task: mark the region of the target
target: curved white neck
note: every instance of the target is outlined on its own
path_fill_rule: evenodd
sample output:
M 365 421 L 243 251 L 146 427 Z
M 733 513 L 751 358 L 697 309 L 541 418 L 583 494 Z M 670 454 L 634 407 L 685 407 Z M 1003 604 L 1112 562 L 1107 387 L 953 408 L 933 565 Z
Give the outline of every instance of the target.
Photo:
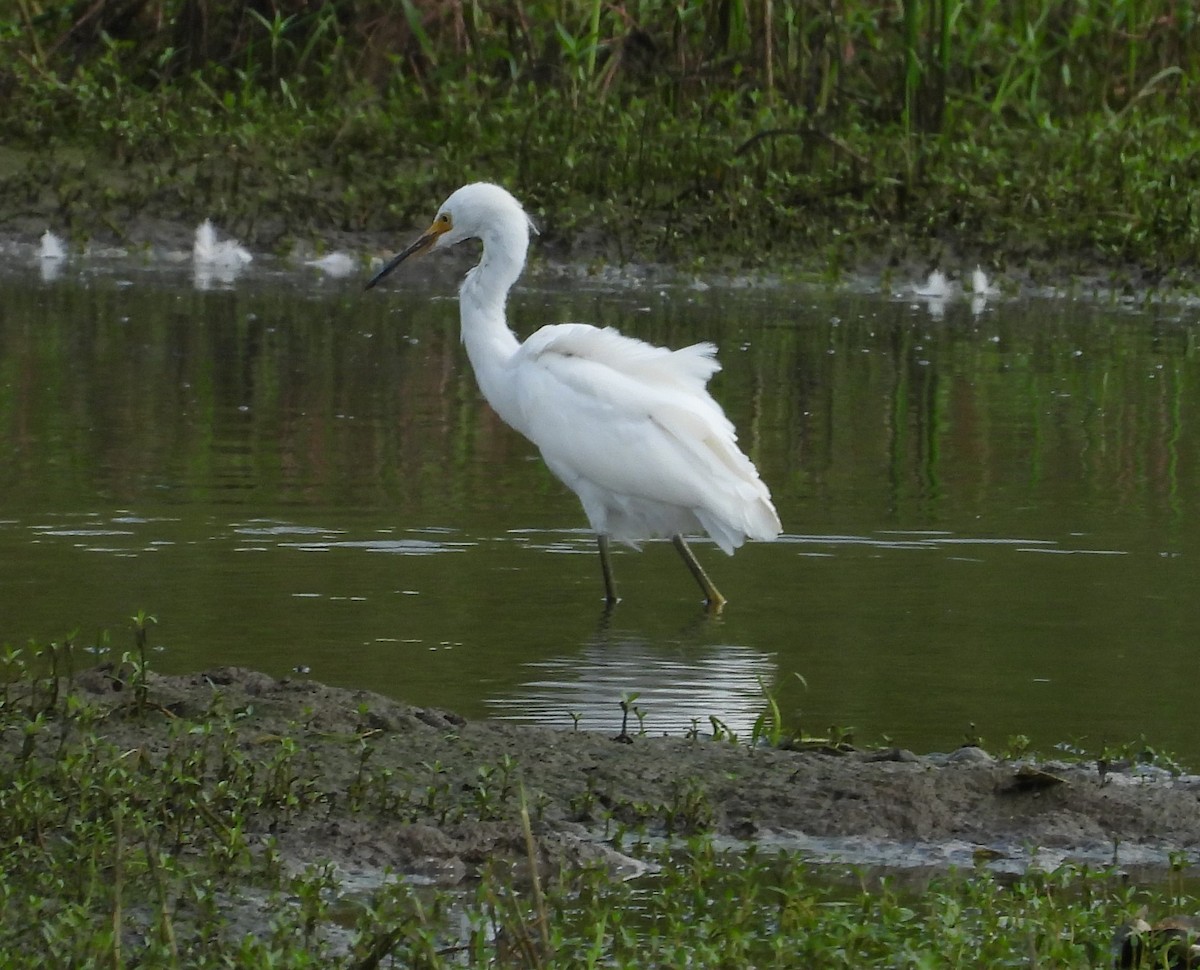
M 511 383 L 505 372 L 520 344 L 506 322 L 505 311 L 508 292 L 522 273 L 528 246 L 528 227 L 523 221 L 490 228 L 483 236 L 483 251 L 480 263 L 469 272 L 460 288 L 461 335 L 480 388 L 489 403 L 505 421 L 521 430 Z

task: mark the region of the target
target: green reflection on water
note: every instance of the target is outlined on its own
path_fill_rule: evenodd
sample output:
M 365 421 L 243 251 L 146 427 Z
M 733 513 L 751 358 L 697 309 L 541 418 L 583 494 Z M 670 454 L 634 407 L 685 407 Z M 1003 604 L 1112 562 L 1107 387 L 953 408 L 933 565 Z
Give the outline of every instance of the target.
M 780 543 L 748 545 L 731 561 L 703 542 L 697 549 L 732 605 L 720 620 L 702 620 L 691 580 L 661 543 L 616 558 L 624 601 L 607 627 L 601 623 L 599 571 L 577 502 L 480 400 L 458 341 L 450 283 L 409 284 L 384 295 L 287 276 L 241 280 L 233 289 L 202 292 L 160 274 L 92 274 L 44 285 L 17 276 L 0 280 L 0 637 L 9 642 L 111 628 L 119 646 L 130 613 L 143 606 L 159 615 L 164 670 L 237 662 L 283 675 L 302 664 L 318 677 L 461 710 L 617 727 L 621 693 L 639 691 L 648 730 L 681 730 L 713 713 L 744 732 L 763 705 L 758 679 L 779 694 L 785 714 L 812 732 L 837 724 L 920 748 L 953 746 L 972 723 L 995 746 L 1019 732 L 1042 745 L 1149 737 L 1195 758 L 1189 675 L 1198 641 L 1196 318 L 1032 300 L 993 303 L 979 315 L 957 302 L 938 320 L 923 305 L 859 294 L 647 286 L 606 291 L 535 281 L 514 294 L 510 312 L 522 334 L 543 323 L 582 319 L 673 346 L 714 338 L 725 368 L 712 384 L 773 491 L 787 532 Z

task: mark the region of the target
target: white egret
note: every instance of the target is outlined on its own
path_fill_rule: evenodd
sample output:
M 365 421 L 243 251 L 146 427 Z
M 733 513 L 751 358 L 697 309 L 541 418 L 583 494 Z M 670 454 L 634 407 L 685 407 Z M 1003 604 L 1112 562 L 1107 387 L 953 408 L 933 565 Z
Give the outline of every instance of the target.
M 40 238 L 39 258 L 48 261 L 61 261 L 67 258 L 66 248 L 61 238 L 48 229 Z
M 357 267 L 357 262 L 348 254 L 340 251 L 336 251 L 317 258 L 306 260 L 305 265 L 316 268 L 328 276 L 337 279 L 346 277 L 354 273 Z
M 945 300 L 952 296 L 954 290 L 953 285 L 940 269 L 935 269 L 929 275 L 924 284 L 913 284 L 912 289 L 916 296 L 931 300 Z
M 986 273 L 978 263 L 972 273 L 972 292 L 974 296 L 984 298 L 999 295 L 1000 291 L 996 286 L 992 285 Z
M 212 221 L 207 219 L 196 228 L 194 239 L 193 260 L 197 266 L 230 267 L 239 268 L 253 259 L 253 255 L 234 239 L 218 240 Z
M 459 188 L 443 204 L 429 229 L 379 270 L 366 285 L 369 290 L 407 258 L 477 237 L 484 244 L 480 262 L 468 273 L 460 289 L 461 334 L 480 389 L 498 415 L 537 446 L 550 470 L 578 496 L 598 541 L 607 603 L 618 601 L 609 554 L 610 538 L 637 548 L 640 540 L 668 535 L 714 610 L 726 603 L 687 545 L 683 535 L 706 532 L 729 555 L 747 539 L 773 540 L 782 528 L 768 490 L 751 461 L 737 446 L 735 429 L 705 386 L 719 368 L 713 343 L 700 343 L 674 351 L 587 324 L 571 323 L 544 326 L 521 344 L 506 322 L 505 299 L 524 268 L 532 222 L 512 194 L 494 184 L 476 183 Z

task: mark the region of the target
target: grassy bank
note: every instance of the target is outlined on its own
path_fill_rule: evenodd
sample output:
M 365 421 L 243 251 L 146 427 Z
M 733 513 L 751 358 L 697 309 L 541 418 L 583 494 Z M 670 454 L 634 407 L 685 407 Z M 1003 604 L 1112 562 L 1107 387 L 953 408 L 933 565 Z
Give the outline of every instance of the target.
M 647 785 L 630 802 L 602 781 L 570 800 L 570 823 L 552 824 L 556 809 L 534 766 L 547 760 L 546 733 L 510 738 L 500 758 L 480 747 L 481 730 L 439 712 L 411 709 L 362 692 L 287 688 L 253 671 L 214 671 L 202 678 L 158 678 L 147 664 L 146 633 L 152 617 L 137 616 L 132 648 L 107 668 L 74 669 L 89 657 L 76 639 L 4 652 L 0 716 L 0 967 L 70 966 L 257 967 L 790 967 L 1109 966 L 1112 941 L 1137 918 L 1195 911 L 1196 900 L 1185 890 L 1183 853 L 1157 889 L 1138 888 L 1123 871 L 1064 868 L 1004 879 L 982 868 L 907 886 L 842 867 L 815 869 L 794 854 L 716 848 L 718 811 L 705 784 L 728 776 L 728 755 L 748 764 L 755 751 L 713 738 L 690 746 L 717 759 L 714 774 L 657 805 Z M 640 737 L 627 746 L 596 739 L 637 776 L 635 756 L 665 742 Z M 400 757 L 387 744 L 412 735 L 430 763 Z M 461 841 L 457 871 L 429 863 L 452 838 Z M 1162 953 L 1131 951 L 1129 966 L 1164 966 Z M 413 848 L 408 864 L 391 870 L 397 845 Z M 575 776 L 597 770 L 594 756 L 568 766 Z M 595 835 L 568 844 L 562 837 L 588 827 Z M 635 879 L 620 878 L 637 860 L 648 868 Z
M 1200 253 L 1200 30 L 1193 7 L 1164 0 L 1108 0 L 1084 6 L 1053 0 L 1016 4 L 946 0 L 840 4 L 721 0 L 616 5 L 570 0 L 507 4 L 350 0 L 317 4 L 285 1 L 232 8 L 206 0 L 169 0 L 66 6 L 16 0 L 0 27 L 0 224 L 24 233 L 50 224 L 77 237 L 139 237 L 147 217 L 191 223 L 208 214 L 257 244 L 285 249 L 294 238 L 405 232 L 460 183 L 480 177 L 504 182 L 526 199 L 545 227 L 550 252 L 607 258 L 835 271 L 955 256 L 1018 272 L 1121 267 L 1152 281 L 1190 275 Z

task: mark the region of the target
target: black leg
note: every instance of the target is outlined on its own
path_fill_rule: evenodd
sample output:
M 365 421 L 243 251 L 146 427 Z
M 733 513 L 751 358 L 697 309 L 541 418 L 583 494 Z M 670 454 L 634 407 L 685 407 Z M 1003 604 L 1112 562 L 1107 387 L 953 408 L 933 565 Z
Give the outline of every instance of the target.
M 681 535 L 675 535 L 672 539 L 673 544 L 691 573 L 705 594 L 707 608 L 712 612 L 720 612 L 727 601 L 711 581 L 685 541 Z
M 616 590 L 609 551 L 609 542 L 607 534 L 598 534 L 597 539 L 601 562 L 601 566 L 605 589 L 606 601 L 609 609 L 619 601 Z

